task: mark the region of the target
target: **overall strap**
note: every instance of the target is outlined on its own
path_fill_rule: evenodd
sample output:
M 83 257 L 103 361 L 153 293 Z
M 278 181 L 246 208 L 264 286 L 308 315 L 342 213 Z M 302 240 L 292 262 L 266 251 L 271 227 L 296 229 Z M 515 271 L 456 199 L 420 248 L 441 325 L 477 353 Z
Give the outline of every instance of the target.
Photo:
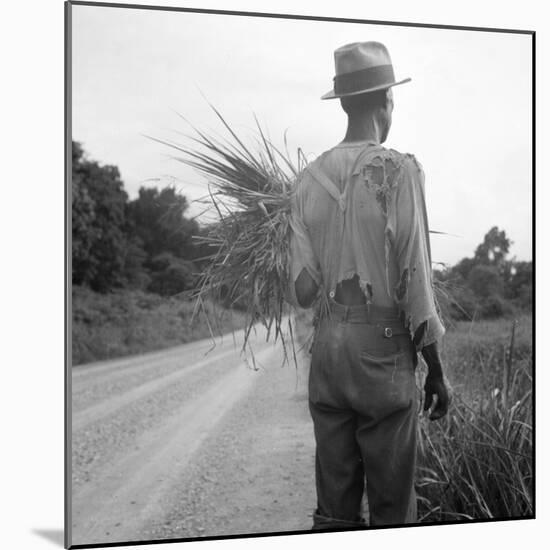
M 309 173 L 328 193 L 338 204 L 342 217 L 342 222 L 340 226 L 341 233 L 342 240 L 344 236 L 345 214 L 348 191 L 350 185 L 346 185 L 342 193 L 334 182 L 328 177 L 324 171 L 320 169 L 317 163 L 306 166 L 306 169 Z M 354 164 L 350 173 L 352 175 L 356 175 L 357 166 L 360 164 L 368 163 L 372 157 L 384 150 L 382 146 L 373 144 L 369 146 L 359 154 Z M 331 288 L 329 294 L 330 298 L 334 298 L 336 288 Z M 333 267 L 333 271 L 337 273 L 340 263 L 340 259 Z M 330 279 L 333 285 L 335 282 L 334 272 Z M 338 253 L 341 260 L 342 250 L 341 245 Z
M 309 173 L 327 192 L 338 204 L 341 215 L 340 231 L 341 245 L 337 253 L 339 257 L 338 262 L 332 264 L 331 269 L 332 273 L 328 280 L 331 281 L 331 285 L 335 285 L 340 265 L 343 249 L 343 241 L 345 233 L 346 216 L 345 215 L 349 185 L 346 185 L 342 193 L 335 184 L 318 165 L 318 163 L 314 163 L 305 168 Z M 379 145 L 370 145 L 359 154 L 349 174 L 354 175 L 357 167 L 360 163 L 365 163 L 369 161 L 371 157 L 380 152 L 383 148 Z M 334 298 L 336 289 L 335 287 L 329 289 L 329 297 Z
M 346 186 L 342 193 L 339 189 L 332 181 L 316 164 L 311 164 L 306 169 L 315 180 L 320 184 L 339 205 L 341 212 L 345 212 L 346 206 L 347 191 L 349 186 Z M 369 147 L 359 155 L 351 172 L 352 176 L 356 174 L 357 165 L 361 163 L 365 163 L 371 160 L 370 158 L 381 151 L 383 147 L 379 145 L 375 145 Z
M 317 182 L 321 184 L 324 188 L 335 201 L 339 203 L 340 209 L 343 213 L 345 210 L 345 189 L 343 194 L 341 193 L 337 186 L 331 180 L 321 169 L 314 165 L 309 165 L 306 169 Z

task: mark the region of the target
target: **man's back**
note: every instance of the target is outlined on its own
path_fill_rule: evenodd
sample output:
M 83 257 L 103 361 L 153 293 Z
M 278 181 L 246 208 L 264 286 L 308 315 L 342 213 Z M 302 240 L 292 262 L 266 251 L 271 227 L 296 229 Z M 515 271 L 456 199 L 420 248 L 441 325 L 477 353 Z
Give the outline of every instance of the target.
M 424 299 L 432 296 L 429 239 L 424 194 L 424 177 L 421 169 L 414 157 L 367 142 L 343 142 L 322 155 L 306 168 L 297 185 L 295 208 L 307 231 L 325 290 L 334 297 L 338 284 L 356 278 L 367 302 L 382 307 L 400 306 L 413 334 L 419 324 L 431 318 L 435 338 L 441 335 L 442 327 L 434 326 L 438 320 L 433 301 Z

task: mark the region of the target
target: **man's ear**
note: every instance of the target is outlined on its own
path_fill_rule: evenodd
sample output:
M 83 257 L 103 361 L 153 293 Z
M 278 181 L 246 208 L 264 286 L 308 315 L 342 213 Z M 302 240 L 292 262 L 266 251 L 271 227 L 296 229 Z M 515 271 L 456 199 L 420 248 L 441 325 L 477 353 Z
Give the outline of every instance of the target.
M 391 88 L 389 88 L 385 90 L 386 100 L 385 109 L 388 110 L 390 106 L 393 107 L 393 93 Z

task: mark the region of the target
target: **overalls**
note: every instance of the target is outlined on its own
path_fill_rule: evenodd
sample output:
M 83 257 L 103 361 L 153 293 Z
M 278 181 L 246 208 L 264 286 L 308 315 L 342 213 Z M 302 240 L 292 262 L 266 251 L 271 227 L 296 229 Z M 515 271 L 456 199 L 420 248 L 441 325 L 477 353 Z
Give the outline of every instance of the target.
M 331 302 L 329 315 L 320 319 L 312 350 L 312 358 L 309 382 L 309 402 L 316 442 L 316 478 L 318 507 L 314 514 L 314 529 L 362 527 L 361 504 L 366 480 L 370 525 L 404 524 L 416 521 L 416 500 L 414 486 L 416 443 L 417 395 L 413 362 L 414 351 L 409 334 L 392 309 L 369 306 L 343 306 Z

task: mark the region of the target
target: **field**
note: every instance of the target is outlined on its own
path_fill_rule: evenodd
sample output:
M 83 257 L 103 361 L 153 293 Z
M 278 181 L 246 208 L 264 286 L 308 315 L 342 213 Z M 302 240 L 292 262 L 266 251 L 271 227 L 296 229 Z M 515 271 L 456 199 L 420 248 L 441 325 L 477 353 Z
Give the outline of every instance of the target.
M 191 324 L 194 304 L 180 297 L 165 297 L 139 291 L 122 290 L 105 294 L 99 294 L 82 287 L 74 286 L 72 297 L 73 322 L 72 327 L 72 361 L 73 365 L 157 350 L 211 336 L 212 332 L 217 335 L 242 327 L 244 323 L 242 314 L 217 307 L 214 315 L 212 305 L 205 306 L 211 313 L 207 318 L 216 325 L 209 327 L 206 315 L 198 315 Z
M 453 400 L 448 415 L 437 423 L 423 418 L 419 424 L 420 435 L 419 464 L 417 484 L 419 499 L 419 516 L 422 521 L 443 521 L 468 519 L 524 517 L 533 515 L 532 420 L 532 324 L 530 316 L 522 316 L 515 322 L 511 319 L 458 323 L 448 331 L 443 344 L 443 356 L 447 376 L 452 389 Z

